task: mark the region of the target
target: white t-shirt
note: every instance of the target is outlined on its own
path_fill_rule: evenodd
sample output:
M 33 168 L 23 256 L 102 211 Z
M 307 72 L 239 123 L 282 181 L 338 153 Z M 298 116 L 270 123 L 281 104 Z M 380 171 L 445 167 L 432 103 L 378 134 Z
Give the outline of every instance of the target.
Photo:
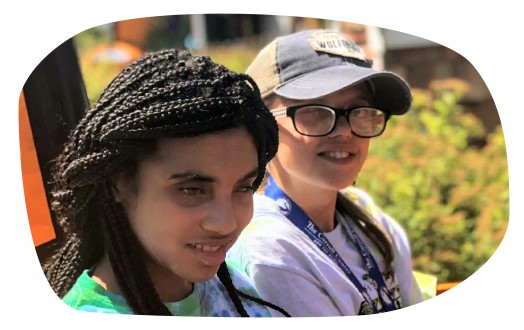
M 318 316 L 341 316 L 370 314 L 371 310 L 367 307 L 361 294 L 345 273 L 300 230 L 281 214 L 276 203 L 268 197 L 256 194 L 254 200 L 254 215 L 251 222 L 242 233 L 236 243 L 229 251 L 227 258 L 235 261 L 252 280 L 262 299 L 282 307 L 293 317 Z M 382 224 L 393 240 L 394 260 L 393 264 L 394 276 L 385 279 L 388 288 L 397 305 L 405 307 L 424 300 L 412 272 L 411 254 L 407 237 L 400 225 L 376 206 L 368 195 L 356 188 L 351 187 L 341 191 L 344 195 L 369 212 L 378 221 Z M 352 240 L 347 228 L 347 219 L 337 212 L 338 224 L 334 230 L 324 234 L 351 270 L 358 278 L 380 310 L 381 308 L 375 288 L 370 281 L 361 257 Z M 355 225 L 352 226 L 371 252 L 382 272 L 384 272 L 383 258 L 371 241 Z M 270 310 L 273 316 L 282 316 L 278 311 Z

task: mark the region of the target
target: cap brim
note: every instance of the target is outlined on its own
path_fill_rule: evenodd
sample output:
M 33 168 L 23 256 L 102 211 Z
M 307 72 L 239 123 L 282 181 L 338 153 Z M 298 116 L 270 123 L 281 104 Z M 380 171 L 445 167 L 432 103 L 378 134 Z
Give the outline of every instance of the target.
M 306 100 L 319 98 L 336 92 L 347 87 L 352 86 L 364 81 L 372 80 L 375 92 L 374 105 L 388 111 L 394 115 L 400 115 L 405 113 L 409 110 L 412 98 L 409 86 L 403 79 L 393 73 L 385 71 L 379 71 L 351 64 L 348 65 L 334 66 L 315 71 L 297 78 L 282 85 L 274 91 L 276 94 L 287 98 L 299 100 Z

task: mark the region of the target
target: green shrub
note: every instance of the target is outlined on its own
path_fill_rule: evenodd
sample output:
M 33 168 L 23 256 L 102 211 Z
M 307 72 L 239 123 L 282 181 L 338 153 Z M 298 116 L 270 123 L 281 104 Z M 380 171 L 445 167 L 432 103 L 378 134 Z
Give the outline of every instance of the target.
M 229 69 L 236 72 L 244 72 L 254 58 L 257 54 L 258 48 L 243 44 L 226 44 L 222 45 L 215 45 L 207 49 L 204 54 L 193 50 L 193 55 L 203 55 L 208 56 L 215 62 L 223 65 Z
M 416 270 L 435 275 L 439 282 L 462 281 L 481 267 L 494 252 L 503 238 L 509 217 L 509 181 L 505 145 L 501 126 L 487 135 L 478 117 L 464 111 L 459 103 L 466 89 L 460 81 L 451 80 L 434 84 L 426 91 L 413 90 L 413 106 L 405 116 L 391 118 L 384 135 L 371 141 L 368 159 L 356 184 L 367 191 L 385 211 L 400 222 L 409 235 Z M 473 145 L 471 141 L 486 141 L 483 146 Z

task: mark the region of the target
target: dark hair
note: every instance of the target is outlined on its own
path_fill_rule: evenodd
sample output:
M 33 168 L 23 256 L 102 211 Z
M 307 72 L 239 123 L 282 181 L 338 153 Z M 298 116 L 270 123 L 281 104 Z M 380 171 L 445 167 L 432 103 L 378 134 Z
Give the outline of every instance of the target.
M 135 314 L 172 315 L 158 296 L 144 263 L 142 247 L 131 228 L 129 221 L 121 205 L 115 202 L 112 193 L 112 181 L 118 173 L 134 175 L 140 161 L 154 152 L 158 139 L 168 137 L 173 138 L 194 136 L 244 126 L 252 136 L 258 155 L 258 175 L 254 184 L 256 189 L 263 178 L 266 164 L 276 153 L 278 145 L 278 129 L 275 120 L 260 98 L 258 87 L 248 75 L 235 73 L 211 61 L 209 57 L 194 56 L 186 50 L 163 50 L 148 54 L 125 68 L 106 88 L 93 109 L 89 110 L 71 133 L 63 151 L 56 160 L 53 171 L 54 186 L 51 205 L 66 240 L 59 251 L 42 265 L 50 285 L 58 296 L 62 297 L 69 291 L 82 271 L 90 268 L 107 253 L 117 281 L 125 298 Z M 239 293 L 232 284 L 227 267 L 224 262 L 219 270 L 218 275 L 242 316 L 248 316 L 238 298 Z M 260 303 L 276 307 L 259 299 L 252 298 Z
M 391 238 L 381 224 L 377 221 L 364 209 L 356 204 L 341 193 L 338 193 L 336 206 L 339 211 L 346 215 L 362 230 L 364 234 L 370 238 L 384 257 L 385 269 L 385 273 L 388 274 L 392 273 L 393 249 Z

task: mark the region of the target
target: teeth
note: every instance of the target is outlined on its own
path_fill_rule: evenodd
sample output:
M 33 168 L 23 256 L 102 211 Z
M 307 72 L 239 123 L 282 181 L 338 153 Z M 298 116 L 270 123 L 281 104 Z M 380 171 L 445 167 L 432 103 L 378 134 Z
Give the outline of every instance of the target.
M 349 157 L 350 153 L 346 152 L 326 152 L 325 154 L 329 157 L 337 159 L 340 159 Z
M 216 246 L 212 246 L 199 244 L 194 244 L 193 246 L 196 248 L 205 252 L 215 252 L 219 250 L 221 246 L 220 245 Z

